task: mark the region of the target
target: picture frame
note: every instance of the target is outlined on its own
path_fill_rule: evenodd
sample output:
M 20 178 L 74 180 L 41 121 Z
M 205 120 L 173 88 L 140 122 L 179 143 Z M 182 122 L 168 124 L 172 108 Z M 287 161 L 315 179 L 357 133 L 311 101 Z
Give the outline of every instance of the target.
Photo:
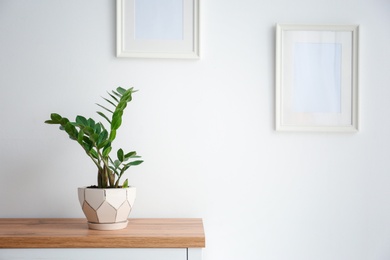
M 188 59 L 200 59 L 199 36 L 199 22 L 200 16 L 199 12 L 200 0 L 168 0 L 164 1 L 158 0 L 117 0 L 117 24 L 117 42 L 116 51 L 117 57 L 132 58 L 165 58 Z
M 358 25 L 308 25 L 276 24 L 276 70 L 275 111 L 276 131 L 282 131 L 342 132 L 358 132 Z

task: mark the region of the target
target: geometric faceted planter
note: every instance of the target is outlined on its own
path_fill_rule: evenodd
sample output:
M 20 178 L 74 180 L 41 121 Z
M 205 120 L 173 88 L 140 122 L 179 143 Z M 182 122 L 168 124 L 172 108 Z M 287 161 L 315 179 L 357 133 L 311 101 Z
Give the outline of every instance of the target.
M 128 222 L 128 218 L 134 203 L 136 195 L 136 187 L 122 188 L 115 188 L 105 189 L 81 187 L 83 188 L 78 188 L 78 195 L 81 207 L 88 221 L 88 225 L 90 229 L 105 230 L 114 230 L 126 228 Z

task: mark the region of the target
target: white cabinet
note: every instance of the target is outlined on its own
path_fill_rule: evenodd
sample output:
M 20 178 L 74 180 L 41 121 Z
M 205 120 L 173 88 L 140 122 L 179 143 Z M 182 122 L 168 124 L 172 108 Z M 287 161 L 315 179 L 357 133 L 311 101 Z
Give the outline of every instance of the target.
M 132 249 L 0 249 L 0 260 L 107 260 L 115 258 L 115 259 L 144 260 L 202 260 L 202 249 L 190 248 L 191 249 L 183 248 L 172 248 L 156 249 L 134 248 Z

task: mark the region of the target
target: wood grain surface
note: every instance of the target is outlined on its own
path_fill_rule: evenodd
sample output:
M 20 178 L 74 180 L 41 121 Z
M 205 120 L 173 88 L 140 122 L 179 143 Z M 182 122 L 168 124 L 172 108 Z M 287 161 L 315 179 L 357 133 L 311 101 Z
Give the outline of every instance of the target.
M 0 219 L 0 248 L 201 248 L 205 247 L 205 237 L 202 219 L 193 218 L 161 219 L 130 219 L 127 228 L 121 230 L 107 231 L 92 230 L 88 228 L 86 219 L 60 218 L 45 219 L 39 218 L 34 219 L 12 218 Z

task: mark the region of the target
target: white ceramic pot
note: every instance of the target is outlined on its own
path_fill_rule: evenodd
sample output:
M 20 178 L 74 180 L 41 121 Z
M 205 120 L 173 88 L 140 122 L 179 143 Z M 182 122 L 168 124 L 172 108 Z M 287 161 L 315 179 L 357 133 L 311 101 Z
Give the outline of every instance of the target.
M 114 230 L 126 228 L 128 222 L 128 218 L 134 203 L 136 195 L 136 187 L 122 188 L 117 188 L 105 189 L 81 187 L 83 188 L 78 188 L 78 195 L 81 207 L 88 221 L 88 225 L 90 229 L 105 230 Z

